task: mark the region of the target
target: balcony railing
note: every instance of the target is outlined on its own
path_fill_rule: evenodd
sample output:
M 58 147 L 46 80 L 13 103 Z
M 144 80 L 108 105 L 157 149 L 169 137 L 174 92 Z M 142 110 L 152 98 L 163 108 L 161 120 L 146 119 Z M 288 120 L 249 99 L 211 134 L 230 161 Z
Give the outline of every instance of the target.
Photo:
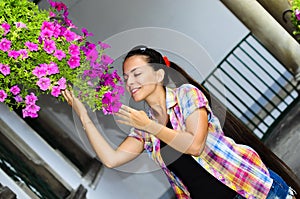
M 245 123 L 260 139 L 264 139 L 278 120 L 283 117 L 294 104 L 299 101 L 299 94 L 296 88 L 296 83 L 292 74 L 282 65 L 250 34 L 248 34 L 221 62 L 210 75 L 206 78 L 202 84 L 224 103 L 226 107 Z

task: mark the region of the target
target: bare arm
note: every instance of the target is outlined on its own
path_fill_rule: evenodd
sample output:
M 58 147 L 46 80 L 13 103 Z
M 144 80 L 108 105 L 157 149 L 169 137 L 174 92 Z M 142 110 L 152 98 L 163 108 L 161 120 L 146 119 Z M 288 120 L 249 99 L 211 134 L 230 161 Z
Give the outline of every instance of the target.
M 136 139 L 131 137 L 127 137 L 120 145 L 117 149 L 113 149 L 97 129 L 92 121 L 88 115 L 87 111 L 84 105 L 76 98 L 73 95 L 69 90 L 63 91 L 63 95 L 67 101 L 73 108 L 78 115 L 86 132 L 88 138 L 93 148 L 97 155 L 100 159 L 103 164 L 108 167 L 111 168 L 117 167 L 130 161 L 137 157 L 143 150 L 143 143 Z
M 117 115 L 123 120 L 118 120 L 118 122 L 140 129 L 144 130 L 154 135 L 178 151 L 196 156 L 199 156 L 204 148 L 208 132 L 208 114 L 206 108 L 200 108 L 194 111 L 186 120 L 186 131 L 178 131 L 164 126 L 155 122 L 151 121 L 143 111 L 138 111 L 131 108 L 123 105 L 122 108 Z
M 207 112 L 205 108 L 200 108 L 193 112 L 186 120 L 186 131 L 178 131 L 166 127 L 162 127 L 160 131 L 155 135 L 160 139 L 175 149 L 181 152 L 195 156 L 199 156 L 202 152 L 204 148 L 208 132 L 208 125 Z

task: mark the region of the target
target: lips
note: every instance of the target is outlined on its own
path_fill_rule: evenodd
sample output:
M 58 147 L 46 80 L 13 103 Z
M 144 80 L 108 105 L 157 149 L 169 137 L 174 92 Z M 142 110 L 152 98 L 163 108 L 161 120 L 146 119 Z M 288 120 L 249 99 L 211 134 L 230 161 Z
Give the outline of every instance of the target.
M 141 88 L 134 88 L 130 90 L 131 94 L 133 95 Z

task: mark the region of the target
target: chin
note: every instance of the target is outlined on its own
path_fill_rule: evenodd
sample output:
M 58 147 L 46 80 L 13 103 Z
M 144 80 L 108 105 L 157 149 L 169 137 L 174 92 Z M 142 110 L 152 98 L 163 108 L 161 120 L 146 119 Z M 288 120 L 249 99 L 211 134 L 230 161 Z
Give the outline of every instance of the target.
M 140 102 L 144 100 L 140 98 L 135 97 L 137 98 L 133 97 L 131 98 L 136 102 Z

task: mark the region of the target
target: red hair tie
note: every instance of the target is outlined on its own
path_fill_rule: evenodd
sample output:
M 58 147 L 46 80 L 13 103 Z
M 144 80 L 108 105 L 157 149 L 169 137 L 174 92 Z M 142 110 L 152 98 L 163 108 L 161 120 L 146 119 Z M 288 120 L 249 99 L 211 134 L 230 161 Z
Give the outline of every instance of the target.
M 166 56 L 163 56 L 164 61 L 167 67 L 170 67 L 170 62 Z

